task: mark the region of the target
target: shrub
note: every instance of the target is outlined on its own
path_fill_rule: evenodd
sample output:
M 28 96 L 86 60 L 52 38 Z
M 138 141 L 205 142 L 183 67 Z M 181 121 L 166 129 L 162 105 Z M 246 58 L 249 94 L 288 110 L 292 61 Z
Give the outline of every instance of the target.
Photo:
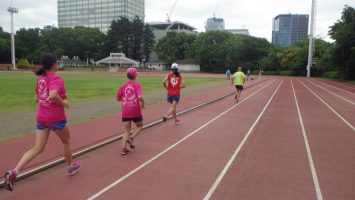
M 292 76 L 293 75 L 293 71 L 281 71 L 280 74 L 282 76 Z
M 22 69 L 29 69 L 31 66 L 27 59 L 26 58 L 21 58 L 18 62 L 17 64 L 17 68 Z
M 330 79 L 339 79 L 340 77 L 340 72 L 338 71 L 330 71 L 323 73 L 322 77 Z

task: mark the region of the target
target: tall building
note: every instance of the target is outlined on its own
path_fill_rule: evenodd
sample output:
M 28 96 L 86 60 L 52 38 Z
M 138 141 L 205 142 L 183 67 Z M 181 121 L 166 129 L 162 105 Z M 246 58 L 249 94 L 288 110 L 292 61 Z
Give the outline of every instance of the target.
M 308 32 L 309 15 L 301 15 L 283 14 L 277 16 L 273 19 L 272 38 L 272 43 L 283 47 L 287 47 L 291 45 L 300 40 L 307 38 Z
M 133 20 L 136 15 L 141 19 L 144 19 L 145 4 L 145 0 L 57 0 L 58 14 L 58 27 L 71 27 L 80 26 L 91 27 L 95 27 L 99 28 L 103 32 L 107 32 L 110 25 L 113 19 L 119 19 L 120 16 L 128 18 L 129 20 Z
M 223 31 L 225 28 L 225 23 L 223 18 L 217 18 L 214 17 L 207 19 L 207 22 L 205 27 L 206 31 L 206 32 L 211 31 L 216 31 L 218 30 Z

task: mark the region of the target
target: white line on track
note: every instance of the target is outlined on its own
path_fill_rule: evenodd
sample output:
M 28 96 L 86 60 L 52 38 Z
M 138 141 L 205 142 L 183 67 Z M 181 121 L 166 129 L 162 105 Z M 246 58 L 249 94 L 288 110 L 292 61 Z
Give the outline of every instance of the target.
M 348 102 L 349 103 L 353 105 L 355 105 L 355 102 L 352 102 L 352 101 L 345 98 L 327 89 L 319 85 L 314 83 L 311 81 L 307 80 L 308 82 L 316 86 L 317 87 L 318 87 L 336 96 L 341 99 L 343 99 L 343 100 Z
M 283 82 L 282 80 L 281 82 L 277 88 L 259 115 L 248 131 L 239 145 L 227 163 L 225 167 L 221 172 L 212 186 L 204 198 L 204 200 L 209 200 L 221 181 L 228 170 L 234 161 L 236 157 L 239 153 L 241 149 L 246 142 L 249 137 L 254 129 L 256 125 L 259 121 L 261 117 L 264 113 L 267 108 L 275 95 L 279 89 Z
M 324 104 L 332 111 L 343 121 L 354 131 L 355 131 L 355 128 L 344 118 L 330 106 L 321 98 L 306 85 L 301 81 L 299 80 L 300 83 L 305 87 L 314 95 Z
M 294 88 L 292 80 L 291 79 L 291 83 L 295 101 L 299 118 L 302 130 L 304 141 L 306 149 L 309 162 L 314 185 L 317 197 L 318 200 L 323 200 L 323 199 L 316 171 L 312 156 L 312 154 L 309 145 L 308 140 L 304 126 L 304 125 L 298 102 Z
M 318 82 L 322 84 L 324 84 L 339 90 L 343 91 L 352 95 L 355 95 L 354 93 L 348 91 L 335 86 L 331 85 L 327 83 L 325 83 L 321 81 L 315 80 Z
M 241 101 L 240 103 L 236 104 L 222 113 L 217 116 L 189 134 L 163 151 L 136 168 L 117 180 L 112 183 L 92 196 L 87 199 L 91 200 L 95 199 L 103 194 L 107 191 L 109 190 L 134 174 L 146 166 L 166 153 L 193 135 L 213 122 L 219 118 L 239 105 L 245 101 L 259 92 L 266 87 L 273 83 L 276 80 L 272 81 L 256 91 Z

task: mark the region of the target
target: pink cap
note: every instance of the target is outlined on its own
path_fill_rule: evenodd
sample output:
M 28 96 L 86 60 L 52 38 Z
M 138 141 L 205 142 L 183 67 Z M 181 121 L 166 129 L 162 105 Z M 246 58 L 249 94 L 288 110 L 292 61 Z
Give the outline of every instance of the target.
M 132 67 L 131 67 L 127 69 L 127 75 L 129 75 L 131 77 L 136 77 L 137 76 L 137 72 L 136 68 Z

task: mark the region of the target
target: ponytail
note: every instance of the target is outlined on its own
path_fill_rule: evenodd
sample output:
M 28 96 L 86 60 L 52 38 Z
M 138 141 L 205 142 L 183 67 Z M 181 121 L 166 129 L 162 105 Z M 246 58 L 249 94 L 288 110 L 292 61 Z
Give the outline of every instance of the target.
M 50 70 L 52 67 L 57 61 L 57 60 L 56 56 L 52 53 L 46 53 L 41 56 L 40 64 L 42 65 L 40 69 L 35 72 L 35 73 L 37 76 L 41 75 L 45 75 L 46 73 L 46 71 Z
M 35 75 L 40 76 L 41 75 L 45 75 L 46 74 L 46 70 L 42 67 L 40 68 L 36 71 L 35 70 Z

